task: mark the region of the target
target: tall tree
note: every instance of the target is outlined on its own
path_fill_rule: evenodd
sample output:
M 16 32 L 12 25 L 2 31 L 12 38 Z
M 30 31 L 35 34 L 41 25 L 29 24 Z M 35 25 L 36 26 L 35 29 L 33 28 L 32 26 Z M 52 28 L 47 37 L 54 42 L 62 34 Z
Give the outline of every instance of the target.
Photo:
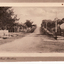
M 10 7 L 0 7 L 0 28 L 4 28 L 3 29 L 6 27 L 10 27 L 9 28 L 14 26 L 15 21 L 19 20 L 17 19 L 17 15 L 15 15 L 12 8 Z

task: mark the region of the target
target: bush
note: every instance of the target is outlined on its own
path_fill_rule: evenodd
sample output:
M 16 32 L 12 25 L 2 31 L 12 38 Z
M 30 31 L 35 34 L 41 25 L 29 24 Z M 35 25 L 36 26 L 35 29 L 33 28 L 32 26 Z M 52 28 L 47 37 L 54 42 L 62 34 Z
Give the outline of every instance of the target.
M 42 34 L 47 34 L 47 33 L 42 27 L 46 28 L 46 29 L 54 34 L 55 30 L 55 23 L 56 21 L 58 25 L 62 25 L 60 24 L 64 23 L 64 18 L 60 20 L 61 19 L 59 19 L 51 21 L 53 20 L 42 20 L 41 26 L 41 30 Z M 60 34 L 61 32 L 60 26 L 57 26 L 57 35 L 62 35 Z

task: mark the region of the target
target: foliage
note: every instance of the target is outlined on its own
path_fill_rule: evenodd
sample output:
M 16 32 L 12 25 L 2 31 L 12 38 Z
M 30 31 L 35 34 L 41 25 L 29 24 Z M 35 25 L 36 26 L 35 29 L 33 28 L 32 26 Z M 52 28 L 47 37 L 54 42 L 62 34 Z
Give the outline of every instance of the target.
M 58 34 L 62 33 L 61 32 L 60 26 L 58 26 L 58 25 L 62 25 L 60 24 L 64 23 L 64 18 L 60 19 L 55 18 L 54 20 L 42 20 L 41 26 L 41 30 L 43 33 L 44 35 L 46 33 L 47 34 L 43 28 L 42 27 L 46 28 L 48 30 L 53 33 L 55 33 L 55 25 L 57 21 L 57 33 Z
M 10 7 L 0 7 L 0 28 L 2 29 L 9 28 L 14 26 L 15 21 L 19 20 L 18 18 L 17 20 L 17 15 L 15 15 L 12 8 Z M 12 16 L 13 16 L 13 17 L 12 18 Z
M 29 21 L 31 20 L 26 20 L 25 24 L 26 24 L 27 27 L 32 27 L 32 23 L 34 23 Z

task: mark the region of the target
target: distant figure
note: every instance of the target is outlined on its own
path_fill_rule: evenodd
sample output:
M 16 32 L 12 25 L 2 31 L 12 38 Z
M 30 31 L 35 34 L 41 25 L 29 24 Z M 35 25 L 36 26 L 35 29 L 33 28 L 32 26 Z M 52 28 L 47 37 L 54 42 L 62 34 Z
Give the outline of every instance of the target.
M 53 36 L 56 41 L 57 39 L 57 33 L 55 32 Z

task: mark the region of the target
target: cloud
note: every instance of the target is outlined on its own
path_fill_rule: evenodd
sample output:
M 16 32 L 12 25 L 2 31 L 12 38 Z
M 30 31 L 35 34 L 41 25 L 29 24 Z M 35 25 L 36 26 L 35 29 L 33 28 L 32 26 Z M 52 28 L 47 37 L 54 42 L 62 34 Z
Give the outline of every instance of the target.
M 30 9 L 27 11 L 30 16 L 39 16 L 37 17 L 41 16 L 44 16 L 45 15 L 45 11 L 41 8 L 33 8 L 31 9 Z
M 25 22 L 28 18 L 28 20 L 32 20 L 33 22 L 37 24 L 41 24 L 42 20 L 45 19 L 49 19 L 53 20 L 56 16 L 56 12 L 57 12 L 57 16 L 60 20 L 61 19 L 64 17 L 64 8 L 58 7 L 60 8 L 56 7 L 31 7 L 33 8 L 27 7 L 22 8 L 24 7 L 13 7 L 15 15 L 16 13 L 19 19 L 20 18 L 19 22 Z

